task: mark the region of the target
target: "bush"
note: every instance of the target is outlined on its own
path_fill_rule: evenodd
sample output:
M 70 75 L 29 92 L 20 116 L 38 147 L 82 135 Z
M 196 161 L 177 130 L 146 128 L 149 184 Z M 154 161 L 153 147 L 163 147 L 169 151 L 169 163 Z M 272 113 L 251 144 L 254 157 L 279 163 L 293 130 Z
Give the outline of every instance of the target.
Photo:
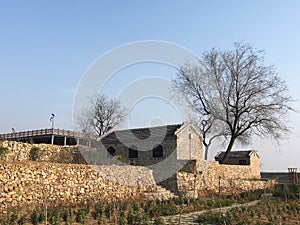
M 48 218 L 50 225 L 59 225 L 60 223 L 60 213 L 61 209 L 56 207 L 51 208 L 53 207 L 49 208 L 48 208 L 47 212 Z
M 2 224 L 12 225 L 16 224 L 18 217 L 18 215 L 14 213 L 11 213 L 8 219 L 4 221 L 0 221 L 2 222 Z
M 38 225 L 39 221 L 38 218 L 38 214 L 36 210 L 34 210 L 30 215 L 30 219 L 32 224 L 34 225 Z
M 77 223 L 86 224 L 87 220 L 87 214 L 88 214 L 86 210 L 87 209 L 82 209 L 78 210 L 75 214 L 75 219 Z
M 134 220 L 134 215 L 132 210 L 131 210 L 128 212 L 127 219 L 128 224 L 133 224 Z
M 168 203 L 170 204 L 166 204 L 162 206 L 161 205 L 157 205 L 153 207 L 149 210 L 149 215 L 152 217 L 162 216 L 166 216 L 173 215 L 179 213 L 179 207 L 172 202 Z
M 102 217 L 102 213 L 103 213 L 101 205 L 97 204 L 96 206 L 95 204 L 94 211 L 92 213 L 92 217 L 96 220 Z
M 7 153 L 8 149 L 8 148 L 1 146 L 0 147 L 0 160 L 2 160 Z
M 120 218 L 119 223 L 121 225 L 127 225 L 128 223 L 126 216 L 124 211 L 123 210 L 120 214 Z
M 286 197 L 291 199 L 295 199 L 299 197 L 300 189 L 300 185 L 298 184 L 276 184 L 275 187 L 274 196 L 277 197 Z
M 214 213 L 205 213 L 200 215 L 199 215 L 197 219 L 197 222 L 201 224 L 203 223 L 204 224 L 211 224 L 209 223 L 216 224 L 227 224 L 230 222 L 225 220 L 227 219 L 221 217 L 220 214 Z
M 164 220 L 160 217 L 158 219 L 157 217 L 154 221 L 153 225 L 165 225 L 165 224 Z
M 132 205 L 132 207 L 133 211 L 138 212 L 140 208 L 139 207 L 138 203 L 135 203 L 135 201 Z
M 35 161 L 39 159 L 39 155 L 41 150 L 39 150 L 41 149 L 37 147 L 33 147 L 33 149 L 32 147 L 29 153 L 29 159 L 33 161 Z
M 246 192 L 242 192 L 239 197 L 243 200 L 246 201 L 251 201 L 258 200 L 260 197 L 265 191 L 266 190 L 259 189 L 258 190 L 254 190 Z
M 107 204 L 105 208 L 105 215 L 107 219 L 110 219 L 111 215 L 111 211 L 112 207 L 111 204 Z
M 26 221 L 26 216 L 24 215 L 22 216 L 21 216 L 19 220 L 17 222 L 18 225 L 24 225 Z

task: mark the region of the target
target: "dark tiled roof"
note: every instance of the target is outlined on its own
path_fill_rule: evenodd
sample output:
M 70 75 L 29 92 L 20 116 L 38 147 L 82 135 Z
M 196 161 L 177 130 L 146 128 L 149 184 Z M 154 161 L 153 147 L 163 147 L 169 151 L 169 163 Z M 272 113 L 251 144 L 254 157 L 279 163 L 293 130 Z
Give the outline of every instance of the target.
M 153 138 L 157 137 L 159 138 L 164 137 L 168 137 L 175 136 L 175 134 L 176 130 L 180 128 L 183 124 L 175 124 L 173 125 L 169 125 L 156 127 L 144 128 L 140 128 L 124 130 L 120 130 L 114 131 L 111 133 L 103 137 L 101 140 L 104 143 L 108 143 L 112 141 L 116 141 L 119 139 L 121 139 L 129 141 L 132 139 L 136 139 L 137 138 L 141 140 L 147 139 L 150 135 L 152 139 Z
M 247 151 L 233 151 L 229 153 L 228 158 L 243 158 L 248 157 L 253 150 L 249 150 Z M 224 157 L 225 153 L 226 152 L 221 152 L 219 153 L 215 156 L 215 160 L 218 161 L 219 161 Z

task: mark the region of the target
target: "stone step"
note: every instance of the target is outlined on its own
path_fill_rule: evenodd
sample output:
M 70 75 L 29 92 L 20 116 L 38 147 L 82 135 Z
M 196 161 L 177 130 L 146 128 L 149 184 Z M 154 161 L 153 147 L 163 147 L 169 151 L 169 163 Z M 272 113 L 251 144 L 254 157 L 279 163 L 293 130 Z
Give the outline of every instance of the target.
M 162 187 L 157 185 L 155 190 L 152 190 L 146 193 L 144 193 L 144 196 L 148 198 L 159 199 L 167 199 L 171 198 L 176 197 L 176 195 L 170 191 Z

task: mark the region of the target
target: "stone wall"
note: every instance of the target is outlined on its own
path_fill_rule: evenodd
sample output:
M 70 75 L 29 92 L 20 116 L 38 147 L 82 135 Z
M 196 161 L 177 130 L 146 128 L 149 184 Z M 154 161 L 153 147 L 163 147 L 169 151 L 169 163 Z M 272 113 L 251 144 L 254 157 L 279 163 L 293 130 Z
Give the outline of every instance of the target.
M 3 158 L 3 160 L 10 161 L 28 161 L 29 159 L 29 154 L 31 149 L 35 147 L 39 148 L 40 149 L 39 154 L 37 161 L 46 162 L 52 162 L 71 163 L 73 159 L 74 155 L 73 154 L 73 150 L 77 147 L 75 146 L 63 146 L 44 144 L 32 144 L 20 142 L 12 141 L 3 141 L 5 142 L 0 142 L 0 146 L 5 147 L 8 149 L 7 153 Z
M 69 164 L 63 164 L 43 162 L 20 161 L 16 162 L 8 161 L 0 161 L 0 212 L 8 207 L 13 207 L 25 205 L 35 206 L 44 202 L 45 196 L 51 202 L 55 204 L 77 204 L 86 201 L 90 199 L 94 201 L 110 201 L 113 199 L 136 198 L 140 197 L 146 192 L 155 191 L 157 187 L 154 182 L 151 171 L 143 167 L 121 166 L 99 166 L 101 167 L 83 165 Z
M 74 147 L 66 147 L 43 144 L 32 144 L 4 141 L 6 142 L 0 142 L 0 146 L 7 147 L 8 151 L 0 162 L 0 212 L 9 207 L 42 204 L 47 196 L 48 201 L 57 204 L 77 204 L 91 199 L 94 201 L 111 201 L 112 199 L 137 198 L 145 196 L 149 197 L 153 193 L 157 194 L 161 190 L 155 183 L 153 176 L 158 171 L 148 169 L 144 167 L 124 165 L 114 165 L 92 166 L 81 164 L 71 164 L 74 159 Z M 255 163 L 249 166 L 231 165 L 221 165 L 217 162 L 213 161 L 194 160 L 190 161 L 178 161 L 175 156 L 174 160 L 170 162 L 171 166 L 178 167 L 182 169 L 174 175 L 161 184 L 177 194 L 181 194 L 190 195 L 194 197 L 201 195 L 233 194 L 251 190 L 268 188 L 273 186 L 275 181 L 265 181 L 260 179 L 260 175 L 256 171 L 258 167 Z M 41 150 L 38 161 L 29 161 L 29 152 L 33 147 L 37 147 Z M 183 144 L 190 139 L 188 135 L 178 141 Z M 157 169 L 164 171 L 170 169 L 164 164 Z M 202 151 L 198 145 L 197 151 Z M 168 144 L 176 145 L 173 141 Z M 185 143 L 185 148 L 189 147 Z M 94 154 L 90 154 L 92 158 Z
M 177 180 L 178 190 L 184 194 L 192 194 L 193 196 L 204 195 L 225 195 L 239 193 L 252 190 L 260 189 L 273 188 L 275 181 L 271 180 L 272 181 L 261 180 L 259 175 L 253 173 L 251 166 L 232 165 L 228 165 L 220 164 L 214 161 L 206 161 L 204 166 L 200 164 L 201 170 L 198 169 L 198 173 L 195 174 L 182 171 L 177 172 Z
M 0 142 L 0 146 L 8 148 L 7 152 L 0 161 L 0 211 L 5 211 L 6 208 L 27 206 L 31 207 L 42 204 L 47 196 L 47 202 L 54 204 L 79 204 L 90 199 L 94 201 L 109 201 L 116 199 L 147 197 L 155 196 L 159 195 L 161 198 L 165 198 L 163 191 L 155 183 L 152 171 L 144 167 L 124 165 L 110 165 L 94 166 L 82 164 L 72 164 L 75 156 L 79 154 L 74 152 L 83 150 L 75 146 L 60 146 L 44 144 L 32 144 L 17 142 L 6 141 Z M 30 161 L 29 156 L 29 152 L 34 147 L 40 148 L 37 161 Z M 93 151 L 89 149 L 86 151 Z

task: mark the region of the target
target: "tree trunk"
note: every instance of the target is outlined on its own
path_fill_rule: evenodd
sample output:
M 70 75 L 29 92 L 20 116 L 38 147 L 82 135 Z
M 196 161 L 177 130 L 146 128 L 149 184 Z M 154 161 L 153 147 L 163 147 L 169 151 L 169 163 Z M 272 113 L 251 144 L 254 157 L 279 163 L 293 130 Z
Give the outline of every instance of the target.
M 225 164 L 228 156 L 230 152 L 231 151 L 236 138 L 235 137 L 231 137 L 230 141 L 227 147 L 224 157 L 220 160 L 220 164 Z
M 209 146 L 208 145 L 204 145 L 205 149 L 204 161 L 205 160 L 209 159 L 208 158 L 208 152 Z

